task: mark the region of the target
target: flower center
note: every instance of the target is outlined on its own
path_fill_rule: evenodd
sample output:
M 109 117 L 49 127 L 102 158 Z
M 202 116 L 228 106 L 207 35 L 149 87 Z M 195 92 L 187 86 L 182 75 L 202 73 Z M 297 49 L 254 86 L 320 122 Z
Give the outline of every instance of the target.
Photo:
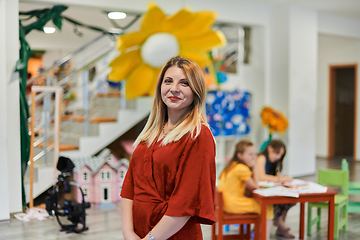
M 147 64 L 153 67 L 158 68 L 162 67 L 169 59 L 178 55 L 179 51 L 179 44 L 175 36 L 169 33 L 156 33 L 147 38 L 145 42 L 141 48 L 141 56 L 143 61 Z

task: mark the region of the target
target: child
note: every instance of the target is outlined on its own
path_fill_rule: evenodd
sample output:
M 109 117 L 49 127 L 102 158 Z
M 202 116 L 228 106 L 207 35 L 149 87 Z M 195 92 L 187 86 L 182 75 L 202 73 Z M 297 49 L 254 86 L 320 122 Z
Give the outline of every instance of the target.
M 282 169 L 282 164 L 284 157 L 286 153 L 286 148 L 284 144 L 281 140 L 271 140 L 266 148 L 261 152 L 256 159 L 256 168 L 259 181 L 284 182 L 288 182 L 292 181 L 292 177 L 288 175 L 283 177 L 280 173 Z M 285 225 L 285 221 L 288 210 L 296 204 L 275 204 L 274 207 L 274 225 L 278 227 L 276 231 L 276 235 L 287 238 L 294 238 L 295 236 L 288 232 L 291 230 Z
M 258 180 L 255 169 L 256 149 L 252 142 L 246 140 L 242 140 L 237 143 L 235 151 L 233 156 L 229 163 L 226 166 L 220 176 L 220 181 L 217 189 L 223 193 L 224 207 L 224 212 L 242 214 L 251 213 L 260 213 L 260 207 L 257 201 L 249 197 L 245 197 L 245 192 L 251 192 L 258 187 Z M 270 239 L 270 232 L 271 222 L 273 218 L 273 206 L 268 206 L 267 211 L 267 217 L 268 221 L 267 226 L 267 239 Z

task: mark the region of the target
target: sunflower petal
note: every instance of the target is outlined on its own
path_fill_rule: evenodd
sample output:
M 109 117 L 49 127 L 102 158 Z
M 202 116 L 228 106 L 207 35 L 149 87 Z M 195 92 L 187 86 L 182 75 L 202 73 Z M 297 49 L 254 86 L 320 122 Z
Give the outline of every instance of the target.
M 209 62 L 209 57 L 207 53 L 203 51 L 204 52 L 196 51 L 193 50 L 193 51 L 185 49 L 181 49 L 179 55 L 180 55 L 185 58 L 187 58 L 195 62 L 201 67 L 202 67 L 206 66 Z
M 132 99 L 137 97 L 146 95 L 148 92 L 152 83 L 152 82 L 155 72 L 153 68 L 144 63 L 143 63 L 137 67 L 130 75 L 127 81 L 126 80 L 125 90 L 125 94 L 127 99 Z
M 145 32 L 148 35 L 152 34 L 156 32 L 160 31 L 161 27 L 163 23 L 166 18 L 166 16 L 163 12 L 155 3 L 149 1 L 148 6 L 148 10 L 145 14 L 142 20 L 141 25 L 141 31 Z
M 133 70 L 136 66 L 140 64 L 141 60 L 140 54 L 140 50 L 137 50 L 139 49 L 124 53 L 114 59 L 109 65 L 109 66 L 113 68 L 108 77 L 109 80 L 114 82 L 118 82 L 122 80 L 127 78 L 127 77 Z
M 142 44 L 145 40 L 146 40 L 147 36 L 146 34 L 140 31 L 135 31 L 137 32 L 133 32 L 125 34 L 117 38 L 116 42 L 116 46 L 119 51 L 122 52 L 126 49 L 130 47 L 131 47 Z
M 213 24 L 214 23 L 217 16 L 217 13 L 209 11 L 201 11 L 193 14 L 191 18 L 179 29 L 174 31 L 172 34 L 176 36 L 179 40 L 191 39 L 200 35 L 201 35 L 209 29 Z
M 167 17 L 167 18 L 164 22 L 163 26 L 162 27 L 162 31 L 171 33 L 183 27 L 191 18 L 193 14 L 190 9 L 189 7 L 186 7 L 184 8 L 175 14 L 171 16 Z
M 182 41 L 178 41 L 180 42 L 180 48 L 183 49 L 208 51 L 215 47 L 220 47 L 225 45 L 226 43 L 226 39 L 223 33 L 219 31 L 208 30 L 203 34 L 199 37 Z

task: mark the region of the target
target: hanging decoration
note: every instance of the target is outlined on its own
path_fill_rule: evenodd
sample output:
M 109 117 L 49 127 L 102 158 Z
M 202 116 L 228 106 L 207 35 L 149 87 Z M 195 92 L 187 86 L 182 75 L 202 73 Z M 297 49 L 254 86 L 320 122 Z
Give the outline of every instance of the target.
M 279 132 L 280 134 L 284 134 L 286 131 L 288 127 L 288 121 L 284 115 L 281 112 L 277 111 L 270 107 L 266 106 L 261 110 L 262 124 L 264 126 L 268 126 L 269 130 L 269 136 L 268 140 L 263 143 L 260 149 L 260 151 L 264 150 L 265 149 L 272 138 L 272 134 L 275 132 Z
M 112 70 L 108 77 L 110 82 L 118 82 L 122 80 L 126 80 L 125 90 L 127 99 L 132 99 L 140 96 L 153 95 L 155 90 L 156 81 L 161 68 L 169 58 L 179 55 L 194 61 L 202 67 L 212 64 L 207 52 L 214 48 L 222 46 L 227 42 L 224 36 L 220 31 L 214 31 L 210 29 L 214 23 L 217 15 L 215 12 L 207 11 L 191 12 L 187 6 L 175 14 L 167 17 L 155 3 L 151 2 L 148 5 L 148 11 L 144 14 L 139 31 L 133 32 L 120 36 L 117 40 L 117 48 L 121 54 L 110 63 Z

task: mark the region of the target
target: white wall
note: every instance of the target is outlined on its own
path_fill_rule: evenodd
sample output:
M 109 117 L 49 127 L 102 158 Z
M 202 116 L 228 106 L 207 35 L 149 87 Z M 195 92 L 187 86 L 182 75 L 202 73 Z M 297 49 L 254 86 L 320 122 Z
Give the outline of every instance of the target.
M 18 37 L 18 2 L 10 0 L 0 0 L 0 79 L 0 113 L 0 142 L 0 193 L 0 221 L 9 219 L 9 213 L 21 211 L 21 179 L 20 156 L 20 142 L 19 138 L 20 134 L 19 111 L 19 83 L 18 74 L 13 73 L 19 50 Z
M 264 134 L 265 128 L 261 126 L 261 121 L 260 110 L 264 107 L 265 103 L 265 60 L 264 55 L 265 42 L 264 37 L 265 33 L 264 28 L 258 27 L 252 27 L 251 30 L 250 40 L 251 42 L 250 56 L 250 60 L 249 64 L 240 63 L 239 70 L 238 68 L 241 82 L 238 89 L 249 91 L 252 95 L 251 102 L 251 131 L 249 135 L 249 139 L 253 142 L 258 150 L 264 141 L 266 136 Z
M 269 102 L 270 106 L 282 112 L 286 117 L 288 114 L 288 102 L 289 98 L 288 93 L 288 81 L 289 61 L 288 57 L 289 53 L 289 12 L 288 7 L 283 6 L 279 5 L 274 7 L 272 11 L 271 25 L 269 29 L 270 33 L 269 45 L 270 51 L 269 53 L 270 57 L 269 61 L 270 71 L 269 73 L 270 77 L 270 82 L 268 86 Z
M 320 34 L 336 35 L 346 37 L 356 38 L 360 38 L 360 21 L 358 20 L 343 18 L 344 17 L 333 16 L 325 14 L 319 14 L 318 19 L 318 30 Z
M 328 66 L 334 64 L 339 64 L 356 63 L 360 66 L 360 39 L 342 37 L 320 34 L 318 41 L 318 68 L 317 97 L 316 120 L 316 140 L 317 144 L 316 151 L 316 155 L 322 157 L 326 157 L 327 155 L 328 122 L 328 99 L 329 77 Z M 360 159 L 360 118 L 357 116 L 357 144 L 356 149 L 357 155 L 356 159 Z M 358 106 L 357 113 L 360 114 L 360 98 L 358 97 L 357 108 Z M 360 84 L 358 84 L 358 95 L 359 93 Z M 360 74 L 358 74 L 358 83 L 359 83 Z
M 268 88 L 265 92 L 269 97 L 269 102 L 270 106 L 282 112 L 289 121 L 289 128 L 284 136 L 276 134 L 272 137 L 281 139 L 287 144 L 287 155 L 283 165 L 284 172 L 294 176 L 301 176 L 315 173 L 315 135 L 314 130 L 315 126 L 316 78 L 317 26 L 317 14 L 315 10 L 296 6 L 289 6 L 279 5 L 274 7 L 272 14 L 270 29 L 270 79 L 266 81 Z
M 288 134 L 289 138 L 288 151 L 289 166 L 288 171 L 290 175 L 295 176 L 307 175 L 315 173 L 315 117 L 316 95 L 317 50 L 317 14 L 315 10 L 299 7 L 290 7 L 289 30 L 289 112 L 288 116 L 289 124 Z

